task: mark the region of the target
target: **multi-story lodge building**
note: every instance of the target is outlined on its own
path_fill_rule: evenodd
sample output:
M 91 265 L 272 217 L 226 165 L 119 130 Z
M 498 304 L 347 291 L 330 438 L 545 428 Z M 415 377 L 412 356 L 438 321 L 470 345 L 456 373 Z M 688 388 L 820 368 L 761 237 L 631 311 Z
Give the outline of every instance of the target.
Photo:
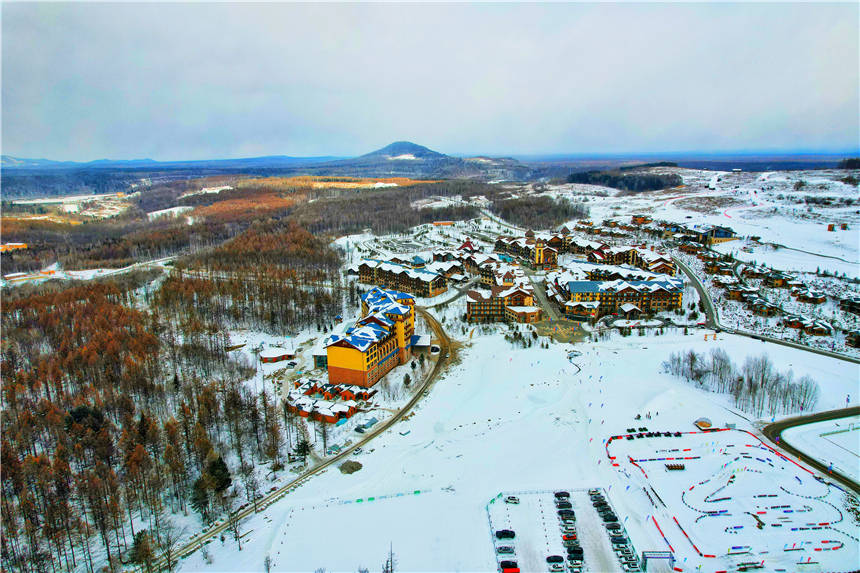
M 588 253 L 586 258 L 590 262 L 617 265 L 629 265 L 656 273 L 672 275 L 676 273 L 675 265 L 670 256 L 659 252 L 635 246 L 627 246 L 611 247 L 605 245 Z
M 467 320 L 471 322 L 537 322 L 540 318 L 540 308 L 534 305 L 533 291 L 520 286 L 493 286 L 489 292 L 485 291 L 470 290 L 467 294 Z
M 352 384 L 364 387 L 372 386 L 395 366 L 406 363 L 411 358 L 411 350 L 418 337 L 414 335 L 414 297 L 405 293 L 376 287 L 361 296 L 363 317 L 341 335 L 332 335 L 326 348 L 329 382 L 337 384 Z
M 448 285 L 448 278 L 443 274 L 424 267 L 424 265 L 413 267 L 402 263 L 372 259 L 365 259 L 357 267 L 360 282 L 368 284 L 380 285 L 422 297 L 432 297 L 447 291 Z
M 501 236 L 497 238 L 494 249 L 498 252 L 507 253 L 519 258 L 534 268 L 545 269 L 552 269 L 557 266 L 559 249 L 550 245 L 547 240 L 527 236 L 519 237 Z M 557 241 L 562 241 L 559 235 Z
M 642 280 L 584 281 L 555 282 L 553 289 L 570 303 L 599 303 L 597 304 L 581 305 L 565 304 L 565 309 L 578 312 L 587 307 L 589 317 L 597 317 L 619 312 L 624 305 L 633 305 L 643 313 L 648 314 L 681 308 L 683 303 L 683 283 L 680 279 L 668 278 L 660 280 Z

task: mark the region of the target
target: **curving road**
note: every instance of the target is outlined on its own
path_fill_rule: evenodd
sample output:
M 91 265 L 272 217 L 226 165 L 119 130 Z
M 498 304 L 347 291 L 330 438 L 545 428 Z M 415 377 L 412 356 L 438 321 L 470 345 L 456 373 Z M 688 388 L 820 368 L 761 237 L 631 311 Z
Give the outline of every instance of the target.
M 262 497 L 257 501 L 256 508 L 252 505 L 236 513 L 236 519 L 241 520 L 265 509 L 273 503 L 280 500 L 297 487 L 318 473 L 341 461 L 347 460 L 354 450 L 367 444 L 393 426 L 405 415 L 412 410 L 448 364 L 450 356 L 451 340 L 440 324 L 425 308 L 416 306 L 416 310 L 429 324 L 439 341 L 440 351 L 439 356 L 433 368 L 410 400 L 390 418 L 380 423 L 377 428 L 356 443 L 351 445 L 339 454 L 328 459 L 313 467 L 292 481 Z M 200 549 L 205 543 L 229 529 L 229 520 L 224 518 L 188 543 L 174 550 L 171 554 L 169 567 L 164 555 L 152 563 L 152 569 L 158 571 L 164 568 L 172 569 L 178 560 L 191 554 Z M 147 569 L 143 566 L 136 570 L 142 572 Z
M 860 485 L 847 476 L 835 471 L 830 472 L 826 465 L 795 448 L 781 438 L 782 432 L 790 428 L 807 424 L 853 416 L 860 415 L 860 406 L 822 412 L 814 414 L 789 418 L 767 425 L 762 429 L 762 433 L 777 447 L 790 453 L 829 477 L 851 489 L 856 494 L 860 494 Z
M 769 342 L 796 349 L 814 353 L 824 356 L 858 364 L 860 364 L 860 359 L 852 356 L 812 347 L 781 339 L 726 327 L 720 324 L 711 297 L 699 279 L 686 264 L 674 257 L 672 258 L 678 266 L 689 278 L 694 287 L 698 291 L 700 298 L 705 303 L 705 312 L 707 317 L 706 324 L 708 328 L 765 342 Z

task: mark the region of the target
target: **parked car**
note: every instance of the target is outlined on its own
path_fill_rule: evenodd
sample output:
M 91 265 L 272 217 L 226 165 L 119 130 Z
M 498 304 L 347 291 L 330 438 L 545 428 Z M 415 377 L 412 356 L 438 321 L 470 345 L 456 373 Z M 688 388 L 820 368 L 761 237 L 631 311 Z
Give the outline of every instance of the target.
M 572 508 L 572 504 L 570 502 L 566 501 L 557 501 L 555 506 L 559 509 L 570 509 Z
M 556 573 L 563 572 L 564 568 L 563 563 L 552 563 L 548 565 L 548 570 L 551 572 Z
M 563 540 L 562 543 L 564 547 L 568 547 L 579 546 L 579 541 L 574 539 L 570 540 Z
M 504 501 L 509 504 L 519 504 L 520 502 L 519 498 L 514 496 L 507 496 Z
M 603 521 L 606 522 L 617 522 L 618 520 L 617 516 L 614 514 L 607 514 L 603 515 Z
M 358 447 L 354 449 L 352 453 L 354 455 L 359 455 L 361 454 L 363 450 L 362 451 L 361 447 Z
M 554 493 L 554 495 L 557 500 L 560 499 L 569 499 L 570 495 L 569 492 L 565 491 L 558 491 Z
M 564 534 L 562 537 L 563 541 L 573 540 L 577 540 L 577 536 L 574 532 L 569 534 Z
M 507 529 L 502 529 L 504 530 L 499 530 L 495 532 L 496 538 L 499 539 L 515 539 L 515 531 Z
M 516 561 L 508 560 L 502 560 L 499 565 L 502 572 L 506 573 L 510 573 L 514 571 L 519 571 L 519 569 Z
M 563 508 L 556 511 L 560 518 L 575 519 L 575 514 L 573 510 L 569 508 Z
M 562 556 L 558 555 L 547 556 L 546 561 L 548 563 L 562 563 L 564 562 L 564 558 Z
M 497 553 L 500 554 L 514 554 L 515 550 L 513 546 L 503 545 L 501 545 L 497 547 Z
M 606 529 L 611 530 L 618 530 L 622 529 L 622 525 L 617 522 L 608 522 L 610 523 L 605 523 L 605 525 Z

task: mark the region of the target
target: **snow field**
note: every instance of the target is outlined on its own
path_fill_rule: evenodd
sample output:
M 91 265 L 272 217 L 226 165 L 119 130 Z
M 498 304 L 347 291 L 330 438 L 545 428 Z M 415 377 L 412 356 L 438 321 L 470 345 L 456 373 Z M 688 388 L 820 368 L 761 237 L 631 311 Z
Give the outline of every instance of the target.
M 775 347 L 722 333 L 716 343 L 696 336 L 668 335 L 652 338 L 614 336 L 604 342 L 576 345 L 581 355 L 568 362 L 569 345 L 552 345 L 549 350 L 512 348 L 500 334 L 474 337 L 459 353 L 460 358 L 417 405 L 413 415 L 373 441 L 366 453 L 351 458 L 364 464 L 360 471 L 345 476 L 334 468 L 327 469 L 261 513 L 243 522 L 243 552 L 237 552 L 233 541 L 210 544 L 211 565 L 197 552 L 183 562 L 181 571 L 259 570 L 267 553 L 275 560 L 274 571 L 316 570 L 353 571 L 359 566 L 380 567 L 391 543 L 403 571 L 491 571 L 496 565 L 493 546 L 488 540 L 487 502 L 501 491 L 544 490 L 563 484 L 579 489 L 604 483 L 612 502 L 638 551 L 666 548 L 656 529 L 645 521 L 650 512 L 626 488 L 633 480 L 608 464 L 603 440 L 637 424 L 633 416 L 650 412 L 653 418 L 643 424 L 653 428 L 692 429 L 694 419 L 706 415 L 718 426 L 730 421 L 752 431 L 753 423 L 729 408 L 729 397 L 706 393 L 660 372 L 660 364 L 671 352 L 691 348 L 700 353 L 718 345 L 724 347 L 736 363 L 766 350 L 778 365 L 793 367 L 797 375 L 810 373 L 822 386 L 821 410 L 844 405 L 844 395 L 856 386 L 858 366 L 784 347 Z M 418 490 L 432 493 L 341 505 L 341 501 Z M 833 557 L 844 570 L 850 554 L 834 550 Z
M 816 480 L 810 472 L 778 454 L 744 431 L 686 432 L 680 436 L 627 440 L 623 435 L 607 444 L 607 454 L 615 457 L 614 463 L 631 475 L 640 505 L 652 514 L 674 550 L 676 560 L 685 571 L 700 567 L 706 570 L 734 568 L 745 562 L 764 562 L 766 570 L 795 570 L 801 561 L 817 562 L 803 566 L 806 571 L 848 571 L 856 561 L 860 547 L 852 533 L 856 529 L 849 515 L 838 507 L 842 503 L 843 491 Z M 669 471 L 665 463 L 684 463 L 685 470 Z
M 849 477 L 855 481 L 860 481 L 860 416 L 852 416 L 839 419 L 803 425 L 787 429 L 782 434 L 782 439 L 811 457 L 826 465 L 832 463 L 833 469 Z

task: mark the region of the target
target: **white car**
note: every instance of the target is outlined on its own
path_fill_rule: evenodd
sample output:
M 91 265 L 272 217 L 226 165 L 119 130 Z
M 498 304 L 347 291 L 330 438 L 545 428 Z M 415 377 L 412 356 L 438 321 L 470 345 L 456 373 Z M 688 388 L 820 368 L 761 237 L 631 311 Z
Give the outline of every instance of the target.
M 504 501 L 509 504 L 519 504 L 520 502 L 519 498 L 515 496 L 507 496 Z

